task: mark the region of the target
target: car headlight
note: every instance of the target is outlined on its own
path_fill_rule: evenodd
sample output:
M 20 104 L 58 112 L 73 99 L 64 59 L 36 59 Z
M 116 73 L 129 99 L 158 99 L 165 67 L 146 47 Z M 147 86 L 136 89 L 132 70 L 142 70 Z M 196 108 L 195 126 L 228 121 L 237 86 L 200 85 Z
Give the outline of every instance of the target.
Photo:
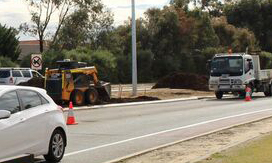
M 240 85 L 244 84 L 243 83 L 242 80 L 238 79 L 234 79 L 233 84 Z

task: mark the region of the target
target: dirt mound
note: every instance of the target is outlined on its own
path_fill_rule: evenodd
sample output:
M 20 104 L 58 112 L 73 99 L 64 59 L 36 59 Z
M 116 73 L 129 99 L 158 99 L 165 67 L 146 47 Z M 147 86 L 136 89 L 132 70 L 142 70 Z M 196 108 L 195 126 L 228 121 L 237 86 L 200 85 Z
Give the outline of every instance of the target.
M 138 96 L 140 97 L 132 98 L 120 98 L 122 99 L 118 98 L 112 98 L 110 101 L 110 103 L 121 103 L 132 102 L 136 102 L 149 101 L 160 100 L 160 99 L 156 97 L 142 96 Z
M 28 81 L 26 82 L 23 82 L 17 85 L 24 86 L 29 86 L 41 88 L 44 88 L 44 78 L 33 78 Z
M 208 77 L 203 75 L 199 75 L 190 73 L 185 73 L 179 72 L 177 73 L 173 73 L 159 80 L 158 83 L 151 89 L 162 88 L 181 89 L 190 89 L 202 91 L 208 91 Z

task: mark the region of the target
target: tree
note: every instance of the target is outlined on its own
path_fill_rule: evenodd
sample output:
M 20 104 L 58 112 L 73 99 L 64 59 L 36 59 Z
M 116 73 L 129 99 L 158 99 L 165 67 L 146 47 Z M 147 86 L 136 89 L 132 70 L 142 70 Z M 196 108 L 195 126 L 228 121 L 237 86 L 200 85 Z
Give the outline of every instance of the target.
M 111 81 L 116 81 L 116 79 L 115 79 L 117 75 L 116 72 L 116 59 L 114 55 L 108 51 L 100 50 L 96 51 L 92 51 L 91 49 L 84 47 L 78 47 L 77 49 L 69 50 L 71 51 L 65 50 L 63 52 L 65 57 L 63 58 L 68 58 L 75 61 L 86 62 L 88 65 L 92 66 L 96 66 L 97 69 L 99 73 L 98 74 L 100 80 Z
M 85 44 L 85 42 L 88 38 L 88 20 L 89 22 L 88 16 L 88 12 L 82 9 L 77 11 L 76 11 L 68 17 L 60 31 L 60 33 L 57 44 L 62 48 L 60 49 L 65 49 L 70 50 L 74 49 L 78 46 L 84 46 Z
M 79 8 L 83 8 L 87 9 L 91 12 L 90 14 L 91 16 L 96 15 L 100 11 L 103 5 L 101 4 L 100 0 L 26 0 L 27 4 L 28 2 L 29 9 L 31 16 L 31 22 L 30 24 L 26 23 L 21 24 L 20 28 L 19 29 L 24 32 L 23 33 L 32 35 L 33 36 L 38 36 L 40 43 L 40 52 L 43 52 L 43 41 L 50 35 L 52 36 L 52 40 L 51 44 L 54 45 L 56 42 L 58 38 L 60 30 L 67 18 L 75 9 Z M 58 23 L 55 31 L 49 31 L 48 28 L 50 21 L 51 21 L 54 14 L 57 15 L 58 21 Z M 52 35 L 49 33 L 51 32 L 55 33 Z
M 17 31 L 13 28 L 7 28 L 6 26 L 2 26 L 0 23 L 0 55 L 6 57 L 11 58 L 12 61 L 16 61 L 19 56 L 21 52 L 20 48 L 19 47 L 19 42 L 17 38 L 16 39 Z
M 204 49 L 208 47 L 214 47 L 218 46 L 219 42 L 218 36 L 216 34 L 213 27 L 212 26 L 211 20 L 208 13 L 202 11 L 198 9 L 197 9 L 193 11 L 192 10 L 193 16 L 195 19 L 195 29 L 193 32 L 193 34 L 196 39 L 195 45 L 193 48 L 193 49 L 197 49 L 199 50 Z
M 77 10 L 72 14 L 68 17 L 60 31 L 57 44 L 62 48 L 65 49 L 73 49 L 79 46 L 83 46 L 87 44 L 91 44 L 93 48 L 93 49 L 97 49 L 101 46 L 95 42 L 99 41 L 98 40 L 101 33 L 104 33 L 112 29 L 113 19 L 111 12 L 107 10 L 103 5 L 99 10 L 93 11 L 88 10 L 90 9 L 85 8 L 81 8 Z
M 187 11 L 188 7 L 188 6 L 191 0 L 170 0 L 170 5 L 172 5 L 178 8 L 186 9 Z
M 19 66 L 17 64 L 12 61 L 11 60 L 10 58 L 6 57 L 0 56 L 0 67 L 14 67 Z
M 224 12 L 227 18 L 227 21 L 231 24 L 237 27 L 243 28 L 247 28 L 252 31 L 255 35 L 260 44 L 261 48 L 266 51 L 272 52 L 272 23 L 271 25 L 272 17 L 272 2 L 267 0 L 242 0 L 225 6 Z

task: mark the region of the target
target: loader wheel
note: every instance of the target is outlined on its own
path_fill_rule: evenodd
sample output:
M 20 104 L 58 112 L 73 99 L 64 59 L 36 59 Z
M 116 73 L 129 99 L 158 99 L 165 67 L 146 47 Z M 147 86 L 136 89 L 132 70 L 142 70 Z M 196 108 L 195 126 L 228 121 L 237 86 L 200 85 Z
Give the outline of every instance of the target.
M 71 100 L 74 104 L 79 106 L 84 104 L 84 98 L 85 100 L 84 93 L 82 91 L 78 90 L 74 90 L 71 95 Z
M 98 93 L 96 89 L 94 88 L 90 88 L 85 92 L 86 102 L 89 104 L 94 104 L 98 103 L 99 99 L 98 98 Z

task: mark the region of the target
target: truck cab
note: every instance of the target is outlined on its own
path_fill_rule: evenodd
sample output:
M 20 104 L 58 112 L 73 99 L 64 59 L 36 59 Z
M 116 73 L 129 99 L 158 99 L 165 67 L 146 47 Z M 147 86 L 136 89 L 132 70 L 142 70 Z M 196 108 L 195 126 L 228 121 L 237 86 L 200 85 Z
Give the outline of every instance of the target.
M 251 55 L 243 53 L 237 53 L 233 54 L 216 54 L 212 59 L 210 63 L 210 70 L 209 89 L 215 92 L 216 98 L 221 99 L 224 94 L 230 93 L 237 94 L 244 96 L 246 87 L 250 87 L 252 91 L 259 92 L 264 92 L 266 96 L 271 96 L 271 79 L 272 75 L 271 70 L 260 70 L 260 63 L 258 55 Z

